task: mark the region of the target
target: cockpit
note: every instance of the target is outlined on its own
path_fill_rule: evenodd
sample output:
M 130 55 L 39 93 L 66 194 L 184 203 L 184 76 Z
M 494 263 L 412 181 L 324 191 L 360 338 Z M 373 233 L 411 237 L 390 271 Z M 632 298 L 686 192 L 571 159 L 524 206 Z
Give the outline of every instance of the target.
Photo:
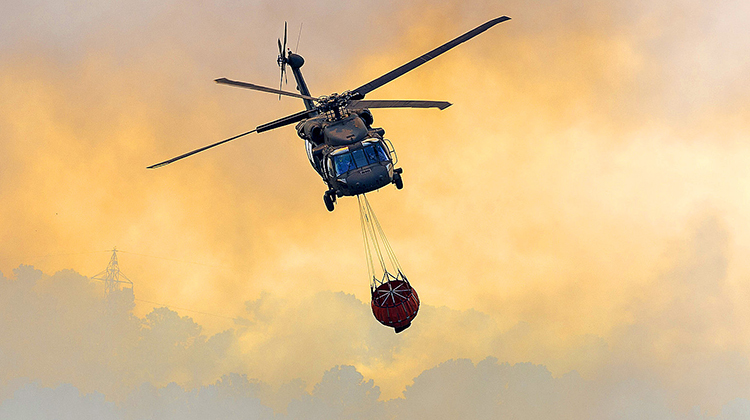
M 389 156 L 381 142 L 369 144 L 362 148 L 351 151 L 341 152 L 339 153 L 334 152 L 332 156 L 333 169 L 336 177 L 355 169 L 364 167 L 368 165 L 380 162 L 390 162 Z

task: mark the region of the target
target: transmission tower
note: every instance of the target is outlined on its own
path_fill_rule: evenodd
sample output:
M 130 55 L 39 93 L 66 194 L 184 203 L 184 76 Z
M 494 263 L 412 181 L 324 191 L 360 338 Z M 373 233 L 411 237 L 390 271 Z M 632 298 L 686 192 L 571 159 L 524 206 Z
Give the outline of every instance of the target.
M 120 272 L 117 255 L 116 247 L 114 247 L 112 251 L 113 252 L 109 263 L 106 269 L 92 277 L 92 280 L 98 280 L 104 282 L 105 286 L 105 294 L 107 297 L 113 292 L 119 290 L 119 284 L 125 284 L 131 291 L 133 288 L 133 282 L 127 278 L 124 274 Z

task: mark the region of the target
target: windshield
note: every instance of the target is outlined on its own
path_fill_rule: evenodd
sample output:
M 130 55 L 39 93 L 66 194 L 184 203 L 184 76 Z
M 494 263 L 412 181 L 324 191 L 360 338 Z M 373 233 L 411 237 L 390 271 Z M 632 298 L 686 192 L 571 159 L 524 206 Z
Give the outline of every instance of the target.
M 351 170 L 364 167 L 379 162 L 391 162 L 387 153 L 380 143 L 376 143 L 354 151 L 340 154 L 333 156 L 333 162 L 336 176 L 341 175 Z

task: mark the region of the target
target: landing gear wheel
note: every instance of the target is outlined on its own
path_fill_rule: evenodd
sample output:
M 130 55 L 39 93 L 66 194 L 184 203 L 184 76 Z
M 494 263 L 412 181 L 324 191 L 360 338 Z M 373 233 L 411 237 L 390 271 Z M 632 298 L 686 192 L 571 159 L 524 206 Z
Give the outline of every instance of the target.
M 396 188 L 400 190 L 401 189 L 403 188 L 403 181 L 400 173 L 394 173 L 393 178 L 393 183 L 395 184 Z
M 331 195 L 327 192 L 326 192 L 323 197 L 327 210 L 330 212 L 334 211 L 334 201 Z

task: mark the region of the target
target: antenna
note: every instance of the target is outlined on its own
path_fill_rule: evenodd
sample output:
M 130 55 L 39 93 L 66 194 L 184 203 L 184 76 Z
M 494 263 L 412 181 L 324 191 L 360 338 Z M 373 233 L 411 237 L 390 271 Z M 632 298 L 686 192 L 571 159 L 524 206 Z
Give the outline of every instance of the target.
M 105 286 L 105 296 L 109 297 L 111 293 L 119 290 L 120 284 L 125 284 L 132 292 L 133 286 L 133 282 L 120 272 L 116 247 L 114 247 L 112 251 L 113 252 L 109 263 L 106 269 L 91 278 L 93 280 L 98 280 L 104 282 Z
M 298 34 L 298 38 L 296 43 L 295 52 L 298 53 L 299 53 L 299 45 L 302 29 L 302 25 L 303 23 L 301 21 L 300 25 L 300 29 Z

